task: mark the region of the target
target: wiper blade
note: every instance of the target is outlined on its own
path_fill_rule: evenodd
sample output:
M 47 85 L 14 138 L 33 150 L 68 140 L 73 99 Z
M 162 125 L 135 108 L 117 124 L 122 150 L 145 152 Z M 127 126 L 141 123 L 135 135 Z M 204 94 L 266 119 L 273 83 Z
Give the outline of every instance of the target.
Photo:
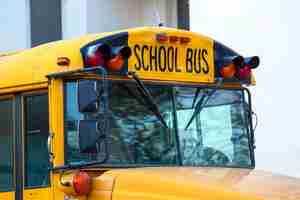
M 193 113 L 192 116 L 188 122 L 185 128 L 185 130 L 187 130 L 195 118 L 202 110 L 207 103 L 211 96 L 215 93 L 217 89 L 213 89 L 210 93 L 204 94 L 203 94 L 201 98 L 196 105 Z
M 138 86 L 139 87 L 137 87 L 142 96 L 146 102 L 146 104 L 145 104 L 156 116 L 160 121 L 165 128 L 168 129 L 168 126 L 161 113 L 158 106 L 155 102 L 153 98 L 148 90 L 144 85 L 140 79 L 135 73 L 136 72 L 130 72 L 127 74 L 132 76 L 132 77 L 136 82 Z
M 197 88 L 197 89 L 194 96 L 192 106 L 193 109 L 195 105 L 195 104 L 200 92 L 200 88 Z

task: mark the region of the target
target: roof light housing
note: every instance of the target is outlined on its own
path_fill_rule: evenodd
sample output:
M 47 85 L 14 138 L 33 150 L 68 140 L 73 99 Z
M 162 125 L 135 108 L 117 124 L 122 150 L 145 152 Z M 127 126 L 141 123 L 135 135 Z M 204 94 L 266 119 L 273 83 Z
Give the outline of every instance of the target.
M 91 67 L 99 66 L 103 66 L 107 60 L 109 60 L 111 57 L 112 51 L 110 46 L 106 44 L 101 44 L 99 45 L 90 47 L 87 52 L 86 57 L 86 65 L 90 66 Z
M 222 78 L 221 79 L 227 82 L 235 82 L 243 84 L 250 84 L 251 82 L 251 78 L 252 70 L 257 68 L 260 62 L 259 57 L 257 56 L 248 57 L 244 57 L 240 55 L 228 47 L 216 41 L 214 41 L 214 55 L 216 70 L 216 78 L 218 79 Z

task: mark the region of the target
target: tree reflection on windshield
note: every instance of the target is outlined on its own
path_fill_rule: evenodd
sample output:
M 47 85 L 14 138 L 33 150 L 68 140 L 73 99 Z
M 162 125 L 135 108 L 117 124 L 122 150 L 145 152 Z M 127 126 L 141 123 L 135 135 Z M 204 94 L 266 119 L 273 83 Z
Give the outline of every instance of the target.
M 224 166 L 251 167 L 249 136 L 249 123 L 247 119 L 246 106 L 244 99 L 244 93 L 240 90 L 229 90 L 219 89 L 215 91 L 207 101 L 202 110 L 196 114 L 189 127 L 186 129 L 187 124 L 194 112 L 193 101 L 198 102 L 205 93 L 200 90 L 197 99 L 194 99 L 197 88 L 193 87 L 183 87 L 167 85 L 146 85 L 158 106 L 161 113 L 169 128 L 166 128 L 147 106 L 142 98 L 139 98 L 139 93 L 135 84 L 123 82 L 111 81 L 109 84 L 109 100 L 111 115 L 109 118 L 110 128 L 109 134 L 110 138 L 110 158 L 107 163 L 113 165 L 167 165 L 176 166 L 182 164 L 186 166 Z M 66 155 L 67 163 L 76 162 L 89 161 L 96 156 L 80 153 L 78 149 L 78 141 L 77 130 L 69 124 L 76 124 L 79 119 L 84 117 L 77 109 L 76 97 L 74 99 L 75 89 L 75 82 L 67 82 L 65 85 L 65 121 Z M 181 164 L 179 158 L 183 159 Z

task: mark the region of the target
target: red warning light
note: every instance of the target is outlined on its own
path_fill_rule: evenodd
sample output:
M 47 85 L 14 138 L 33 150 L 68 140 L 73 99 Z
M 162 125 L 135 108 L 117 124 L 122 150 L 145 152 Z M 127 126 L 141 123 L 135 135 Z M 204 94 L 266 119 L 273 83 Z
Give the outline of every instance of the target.
M 180 43 L 183 44 L 187 44 L 191 42 L 191 39 L 187 37 L 181 37 L 180 39 Z
M 89 194 L 92 189 L 92 179 L 89 175 L 89 174 L 83 171 L 78 171 L 73 177 L 73 185 L 74 191 L 75 191 L 77 195 L 81 196 Z
M 250 77 L 251 73 L 251 66 L 247 64 L 248 65 L 246 65 L 238 70 L 238 74 L 237 74 L 239 79 L 242 80 L 244 80 Z
M 179 41 L 179 37 L 175 36 L 170 36 L 169 39 L 170 43 L 177 43 Z
M 88 50 L 87 55 L 86 64 L 91 67 L 99 66 L 103 66 L 107 60 L 111 57 L 111 50 L 110 46 L 109 46 L 105 44 L 101 44 L 103 45 L 89 49 L 89 52 Z
M 156 37 L 157 41 L 161 43 L 164 43 L 168 41 L 168 36 L 165 34 L 157 34 Z

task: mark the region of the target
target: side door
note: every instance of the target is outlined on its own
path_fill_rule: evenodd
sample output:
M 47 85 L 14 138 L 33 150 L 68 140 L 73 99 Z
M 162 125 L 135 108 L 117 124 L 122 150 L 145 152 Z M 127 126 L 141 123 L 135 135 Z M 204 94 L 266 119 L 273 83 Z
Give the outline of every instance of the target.
M 24 169 L 24 186 L 23 199 L 26 200 L 51 200 L 51 181 L 49 169 L 49 159 L 47 145 L 47 141 L 49 133 L 49 121 L 48 100 L 48 96 L 47 92 L 41 91 L 43 92 L 26 93 L 22 95 L 22 108 L 23 112 L 22 116 L 23 126 L 23 139 L 24 143 L 23 147 Z
M 15 164 L 14 160 L 15 156 L 14 151 L 15 136 L 14 125 L 14 96 L 0 96 L 0 199 L 11 200 L 15 200 Z

